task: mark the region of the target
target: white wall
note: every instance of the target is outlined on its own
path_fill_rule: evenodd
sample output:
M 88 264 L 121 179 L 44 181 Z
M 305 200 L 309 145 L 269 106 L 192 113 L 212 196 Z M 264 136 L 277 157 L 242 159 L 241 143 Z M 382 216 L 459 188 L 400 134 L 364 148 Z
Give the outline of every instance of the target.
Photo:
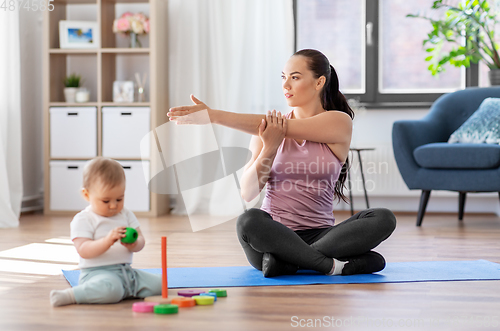
M 41 205 L 43 190 L 43 125 L 42 84 L 42 19 L 43 13 L 40 11 L 30 11 L 20 10 L 20 43 L 21 65 L 21 103 L 22 151 L 23 185 L 24 194 L 23 203 L 23 211 L 27 211 L 27 207 Z

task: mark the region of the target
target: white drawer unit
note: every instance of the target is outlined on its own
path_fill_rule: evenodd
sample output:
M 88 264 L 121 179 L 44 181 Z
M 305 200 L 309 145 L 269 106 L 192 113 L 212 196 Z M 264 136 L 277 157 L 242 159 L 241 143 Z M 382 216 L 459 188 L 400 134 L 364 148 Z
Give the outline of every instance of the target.
M 150 211 L 150 193 L 145 178 L 149 178 L 149 173 L 144 174 L 144 171 L 149 172 L 149 161 L 118 161 L 124 169 L 126 177 L 125 203 L 125 207 L 132 211 Z M 145 163 L 143 167 L 143 162 Z
M 150 131 L 150 107 L 102 107 L 102 155 L 106 157 L 119 158 L 141 158 L 141 141 Z M 149 158 L 150 149 L 149 142 L 143 146 L 145 150 L 144 156 Z
M 50 209 L 56 211 L 80 211 L 90 204 L 85 200 L 81 194 L 81 191 L 83 179 L 83 170 L 87 161 L 50 161 Z
M 97 107 L 50 107 L 50 154 L 51 158 L 91 158 L 97 155 Z

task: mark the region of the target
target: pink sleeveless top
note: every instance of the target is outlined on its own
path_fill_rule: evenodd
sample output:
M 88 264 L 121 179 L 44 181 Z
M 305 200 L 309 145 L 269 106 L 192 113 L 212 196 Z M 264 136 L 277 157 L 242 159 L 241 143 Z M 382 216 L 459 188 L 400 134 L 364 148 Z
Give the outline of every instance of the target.
M 304 140 L 300 146 L 294 139 L 285 138 L 279 147 L 270 172 L 270 177 L 266 185 L 266 193 L 261 208 L 272 216 L 273 220 L 280 222 L 294 231 L 315 228 L 323 228 L 333 226 L 335 221 L 333 213 L 334 191 L 335 184 L 338 179 L 342 166 L 340 161 L 326 144 L 308 141 Z M 290 119 L 293 110 L 284 116 Z

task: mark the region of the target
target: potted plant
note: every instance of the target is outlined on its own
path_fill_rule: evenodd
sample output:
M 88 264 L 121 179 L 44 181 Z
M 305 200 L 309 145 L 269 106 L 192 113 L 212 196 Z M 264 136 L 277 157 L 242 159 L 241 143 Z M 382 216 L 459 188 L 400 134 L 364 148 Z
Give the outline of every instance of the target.
M 150 29 L 150 23 L 148 17 L 141 13 L 133 14 L 129 12 L 125 12 L 120 18 L 114 20 L 113 25 L 113 33 L 121 33 L 125 35 L 130 35 L 130 48 L 138 48 L 142 47 L 137 35 L 149 33 Z
M 64 79 L 64 84 L 65 88 L 64 89 L 65 101 L 69 103 L 75 103 L 75 99 L 76 93 L 79 87 L 80 87 L 81 79 L 81 75 L 71 74 Z
M 495 25 L 500 22 L 499 0 L 466 0 L 458 2 L 457 6 L 450 4 L 445 0 L 437 0 L 431 5 L 433 10 L 445 9 L 443 18 L 437 19 L 419 13 L 406 15 L 407 17 L 422 18 L 431 22 L 432 28 L 423 44 L 429 54 L 425 60 L 431 63 L 427 68 L 433 75 L 437 75 L 444 70 L 443 66 L 448 63 L 457 67 L 469 67 L 471 62 L 476 63 L 483 61 L 490 69 L 489 76 L 491 85 L 500 85 L 500 68 L 499 43 L 495 41 Z M 447 43 L 454 44 L 450 51 L 444 51 L 443 46 Z

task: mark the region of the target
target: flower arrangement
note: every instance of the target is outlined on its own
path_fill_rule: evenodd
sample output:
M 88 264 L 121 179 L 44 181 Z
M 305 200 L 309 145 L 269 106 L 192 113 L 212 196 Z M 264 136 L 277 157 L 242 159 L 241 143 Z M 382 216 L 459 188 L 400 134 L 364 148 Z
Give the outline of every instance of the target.
M 142 13 L 133 14 L 129 12 L 125 12 L 120 18 L 114 20 L 113 27 L 113 33 L 123 33 L 127 34 L 129 33 L 142 34 L 146 34 L 150 32 L 150 27 L 149 18 Z

